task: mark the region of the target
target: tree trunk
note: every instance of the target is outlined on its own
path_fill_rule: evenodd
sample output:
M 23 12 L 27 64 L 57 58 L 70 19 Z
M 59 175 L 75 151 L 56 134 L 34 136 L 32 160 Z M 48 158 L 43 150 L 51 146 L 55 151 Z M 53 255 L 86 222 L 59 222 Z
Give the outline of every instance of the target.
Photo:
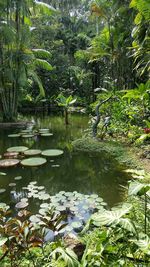
M 68 115 L 68 110 L 66 109 L 64 110 L 65 124 L 68 125 L 69 124 Z

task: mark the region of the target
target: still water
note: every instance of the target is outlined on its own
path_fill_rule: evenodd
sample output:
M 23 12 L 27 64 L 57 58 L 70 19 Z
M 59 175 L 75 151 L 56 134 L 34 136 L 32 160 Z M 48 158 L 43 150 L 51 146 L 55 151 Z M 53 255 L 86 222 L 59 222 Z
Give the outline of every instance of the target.
M 7 176 L 0 176 L 0 189 L 4 187 L 7 191 L 0 195 L 0 202 L 4 201 L 12 205 L 13 203 L 17 202 L 17 197 L 20 196 L 24 197 L 22 187 L 27 186 L 32 181 L 37 181 L 39 186 L 45 186 L 48 194 L 54 195 L 60 191 L 77 191 L 84 194 L 97 194 L 103 198 L 105 202 L 107 202 L 109 207 L 110 207 L 124 200 L 126 196 L 126 190 L 121 187 L 127 185 L 128 176 L 123 172 L 123 168 L 108 154 L 81 152 L 72 151 L 71 142 L 77 138 L 79 138 L 85 134 L 85 130 L 88 126 L 88 117 L 84 115 L 71 115 L 70 120 L 70 124 L 67 128 L 64 124 L 64 119 L 60 116 L 50 116 L 42 118 L 38 117 L 27 117 L 27 119 L 35 122 L 35 128 L 49 128 L 53 135 L 48 137 L 37 136 L 33 138 L 9 138 L 8 134 L 18 133 L 20 129 L 0 129 L 0 153 L 2 156 L 8 147 L 17 146 L 25 146 L 32 148 L 44 150 L 47 149 L 60 149 L 64 150 L 64 154 L 54 159 L 52 163 L 50 158 L 47 159 L 47 163 L 40 167 L 24 167 L 20 166 L 4 169 L 0 168 L 0 172 L 6 172 Z M 22 180 L 16 181 L 13 179 L 17 176 L 22 176 Z M 16 182 L 16 186 L 10 188 L 9 184 Z M 12 189 L 14 193 L 9 194 Z M 57 165 L 54 168 L 53 165 Z

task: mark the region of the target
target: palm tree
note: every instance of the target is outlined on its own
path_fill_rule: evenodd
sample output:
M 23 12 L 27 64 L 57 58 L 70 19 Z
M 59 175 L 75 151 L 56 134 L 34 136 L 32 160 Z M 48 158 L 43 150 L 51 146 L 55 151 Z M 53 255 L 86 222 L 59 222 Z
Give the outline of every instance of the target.
M 20 94 L 21 89 L 27 87 L 30 79 L 32 78 L 38 85 L 40 89 L 40 94 L 44 96 L 44 90 L 41 82 L 35 70 L 40 67 L 45 68 L 48 70 L 52 70 L 52 66 L 45 60 L 45 57 L 49 56 L 49 53 L 44 50 L 34 50 L 30 48 L 30 41 L 31 33 L 30 29 L 31 23 L 30 17 L 31 13 L 36 6 L 39 10 L 50 12 L 54 11 L 54 9 L 44 3 L 36 1 L 30 0 L 10 0 L 4 1 L 0 0 L 1 14 L 0 29 L 0 33 L 2 37 L 0 41 L 0 91 L 1 101 L 3 112 L 3 119 L 6 121 L 14 121 L 17 117 L 18 101 Z

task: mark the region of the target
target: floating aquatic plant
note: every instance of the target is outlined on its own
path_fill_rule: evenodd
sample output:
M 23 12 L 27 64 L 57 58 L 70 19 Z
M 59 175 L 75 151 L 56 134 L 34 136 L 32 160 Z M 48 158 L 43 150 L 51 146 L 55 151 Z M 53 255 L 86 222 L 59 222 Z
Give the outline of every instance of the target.
M 6 190 L 7 189 L 1 188 L 0 190 L 0 194 L 4 193 Z
M 58 156 L 63 154 L 64 152 L 62 150 L 56 149 L 49 149 L 42 151 L 42 155 L 45 156 L 50 157 L 48 156 L 53 157 Z
M 0 160 L 0 168 L 4 168 L 11 167 L 18 165 L 20 161 L 17 159 L 2 159 L 4 160 Z
M 9 152 L 19 152 L 20 153 L 25 151 L 28 150 L 28 147 L 22 146 L 18 146 L 14 147 L 11 147 L 6 150 Z
M 24 153 L 24 155 L 29 156 L 33 156 L 41 154 L 42 151 L 38 149 L 28 149 L 30 150 L 26 150 Z
M 8 137 L 13 138 L 21 137 L 20 136 L 20 134 L 9 134 Z
M 21 161 L 21 165 L 25 166 L 34 167 L 42 165 L 46 163 L 48 161 L 44 158 L 40 157 L 33 157 L 31 158 L 25 159 Z
M 18 180 L 17 181 L 22 179 L 22 176 L 18 176 L 14 178 L 14 180 Z

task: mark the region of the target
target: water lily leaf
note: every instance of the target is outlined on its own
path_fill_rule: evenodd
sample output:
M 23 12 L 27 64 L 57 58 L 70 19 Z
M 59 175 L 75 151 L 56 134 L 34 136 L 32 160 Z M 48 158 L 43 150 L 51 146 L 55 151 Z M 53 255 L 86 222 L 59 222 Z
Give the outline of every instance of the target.
M 13 190 L 9 192 L 12 194 L 15 194 L 16 192 L 17 191 Z
M 103 206 L 107 206 L 107 203 L 105 202 L 101 202 L 102 207 Z
M 36 158 L 38 157 L 35 157 L 31 158 L 25 159 L 21 161 L 21 165 L 26 166 L 34 167 L 35 166 L 39 166 L 44 164 L 48 161 L 44 158 L 40 157 Z
M 42 208 L 47 208 L 51 205 L 47 203 L 43 203 L 39 206 Z
M 9 186 L 12 187 L 16 186 L 16 183 L 9 183 Z
M 24 155 L 28 156 L 32 156 L 41 154 L 41 150 L 37 149 L 28 149 L 30 150 L 26 150 L 24 153 Z
M 8 238 L 2 237 L 0 237 L 0 248 L 2 246 L 7 242 Z
M 51 133 L 41 133 L 41 136 L 46 137 L 53 136 L 53 134 Z
M 65 206 L 58 206 L 57 205 L 56 210 L 62 212 L 60 211 L 65 211 L 66 210 Z
M 21 130 L 21 133 L 24 133 L 22 134 L 26 133 L 30 133 L 32 131 L 29 129 L 24 129 L 26 130 Z
M 72 222 L 71 225 L 74 229 L 77 229 L 82 227 L 82 223 L 80 222 L 74 221 L 76 222 Z
M 28 148 L 24 146 L 18 146 L 14 147 L 11 147 L 7 149 L 7 152 L 19 152 L 20 153 L 25 151 L 29 149 Z
M 27 207 L 29 205 L 28 202 L 24 201 L 26 202 L 20 202 L 22 201 L 19 202 L 14 206 L 18 209 L 23 209 Z
M 20 134 L 9 134 L 8 137 L 13 138 L 21 137 L 20 136 Z
M 31 185 L 33 185 L 37 184 L 37 181 L 34 181 L 30 182 Z
M 34 134 L 26 134 L 22 135 L 22 138 L 30 138 L 34 137 Z
M 73 196 L 73 193 L 71 192 L 66 192 L 65 195 L 66 196 L 68 197 Z
M 60 167 L 61 166 L 57 164 L 53 165 L 55 164 L 51 165 L 51 167 L 56 168 Z
M 12 167 L 18 165 L 20 161 L 16 159 L 7 159 L 3 160 L 0 160 L 0 167 L 3 168 Z
M 6 190 L 7 189 L 1 188 L 0 190 L 0 194 L 4 193 Z
M 46 216 L 46 209 L 40 209 L 39 212 L 39 214 Z
M 42 132 L 46 133 L 44 132 L 49 132 L 49 129 L 47 128 L 43 129 L 45 128 L 41 129 L 39 129 L 39 133 L 44 133 Z
M 13 179 L 17 181 L 22 179 L 22 176 L 18 176 Z
M 42 193 L 42 194 L 39 193 L 38 195 L 40 200 L 48 200 L 50 197 L 50 195 L 46 193 Z
M 37 190 L 38 188 L 38 190 L 42 190 L 46 188 L 43 186 L 38 186 Z
M 29 217 L 31 218 L 29 218 L 32 223 L 36 223 L 35 224 L 40 222 L 41 220 L 37 217 L 39 216 L 33 215 L 31 216 Z
M 91 194 L 90 197 L 96 199 L 98 198 L 98 195 L 96 194 Z
M 17 158 L 19 154 L 18 152 L 8 152 L 4 153 L 4 155 L 5 158 L 11 158 L 9 159 L 16 158 Z
M 42 153 L 42 155 L 49 157 L 48 156 L 54 157 L 52 156 L 58 156 L 63 154 L 64 152 L 62 150 L 56 149 L 47 149 L 49 150 L 44 150 Z
M 2 172 L 0 172 L 0 175 L 3 176 L 8 175 L 6 173 Z
M 27 198 L 23 198 L 19 201 L 24 202 L 28 202 L 28 199 Z
M 99 197 L 96 199 L 96 202 L 103 202 L 103 198 Z

